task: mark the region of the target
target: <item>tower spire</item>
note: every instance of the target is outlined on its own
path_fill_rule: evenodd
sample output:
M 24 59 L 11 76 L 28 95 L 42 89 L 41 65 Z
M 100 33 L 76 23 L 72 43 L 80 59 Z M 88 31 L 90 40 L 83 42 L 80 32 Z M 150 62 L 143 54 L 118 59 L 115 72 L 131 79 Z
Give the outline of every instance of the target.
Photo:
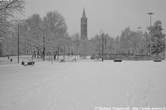
M 85 8 L 83 9 L 83 13 L 82 17 L 86 17 Z
M 85 11 L 85 9 L 83 9 L 83 13 L 81 19 L 81 39 L 83 40 L 87 40 L 88 39 L 87 36 L 87 19 Z

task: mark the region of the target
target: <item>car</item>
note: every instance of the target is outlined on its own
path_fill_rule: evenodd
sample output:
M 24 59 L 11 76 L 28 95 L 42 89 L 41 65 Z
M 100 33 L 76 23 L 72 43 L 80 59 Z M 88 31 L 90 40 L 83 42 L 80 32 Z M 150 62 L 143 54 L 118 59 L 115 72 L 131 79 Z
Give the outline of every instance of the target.
M 27 62 L 23 61 L 20 63 L 24 66 L 33 65 L 36 63 L 33 61 L 25 61 Z
M 117 62 L 122 62 L 122 59 L 116 58 L 112 61 Z

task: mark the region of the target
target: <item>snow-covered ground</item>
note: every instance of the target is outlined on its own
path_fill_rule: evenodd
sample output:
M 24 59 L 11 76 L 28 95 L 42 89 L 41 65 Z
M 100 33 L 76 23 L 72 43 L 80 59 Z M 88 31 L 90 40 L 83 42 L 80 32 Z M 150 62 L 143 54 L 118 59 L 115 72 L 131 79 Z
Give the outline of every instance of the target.
M 143 106 L 157 107 L 161 107 L 166 106 L 166 61 L 155 63 L 151 61 L 127 61 L 119 63 L 116 63 L 112 61 L 107 61 L 101 62 L 97 61 L 93 61 L 87 60 L 89 61 L 67 62 L 58 63 L 56 62 L 38 62 L 33 66 L 23 66 L 16 64 L 4 65 L 0 65 L 0 110 L 94 110 L 95 106 L 107 106 L 105 107 L 114 106 L 134 106 L 138 107 Z

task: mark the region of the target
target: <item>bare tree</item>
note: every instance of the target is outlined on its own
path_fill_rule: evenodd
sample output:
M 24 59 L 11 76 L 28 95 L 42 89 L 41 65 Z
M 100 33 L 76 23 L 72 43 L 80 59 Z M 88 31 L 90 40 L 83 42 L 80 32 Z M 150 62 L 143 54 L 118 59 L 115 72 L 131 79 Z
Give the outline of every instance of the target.
M 20 13 L 23 14 L 24 6 L 24 0 L 1 0 L 0 3 L 0 37 L 1 39 L 5 39 L 3 42 L 1 40 L 0 45 L 0 53 L 1 53 L 0 55 L 2 55 L 2 46 L 3 48 L 6 44 L 4 43 L 6 39 L 5 38 L 8 36 L 11 27 L 12 27 L 11 23 L 12 25 L 11 21 L 14 17 Z M 6 49 L 5 50 L 6 52 Z
M 24 6 L 24 0 L 3 0 L 1 1 L 0 2 L 0 12 L 1 16 L 7 16 L 5 17 L 14 16 L 15 13 L 20 12 L 18 13 L 23 12 Z
M 9 29 L 6 28 L 10 27 L 10 22 L 8 21 L 12 19 L 10 18 L 12 18 L 16 15 L 18 15 L 18 13 L 22 13 L 24 8 L 24 0 L 1 0 L 0 3 L 0 32 L 1 36 L 4 36 L 1 34 L 7 33 L 5 32 Z

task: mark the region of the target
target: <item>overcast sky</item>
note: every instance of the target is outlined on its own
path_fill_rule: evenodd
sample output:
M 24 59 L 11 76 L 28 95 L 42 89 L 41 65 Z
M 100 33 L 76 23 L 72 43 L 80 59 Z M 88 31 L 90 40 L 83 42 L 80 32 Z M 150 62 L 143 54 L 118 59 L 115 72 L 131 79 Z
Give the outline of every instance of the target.
M 163 27 L 166 28 L 166 0 L 26 0 L 26 17 L 27 17 L 35 13 L 39 13 L 42 17 L 43 16 L 49 11 L 51 11 L 56 10 L 63 15 L 65 19 L 68 27 L 68 30 L 69 34 L 80 33 L 80 18 L 82 14 L 83 8 L 85 8 L 87 17 L 88 17 L 88 36 L 89 38 L 93 37 L 102 30 L 103 31 L 108 33 L 112 36 L 115 36 L 120 35 L 121 31 L 125 28 L 129 26 L 132 29 L 136 31 L 137 27 L 142 27 L 144 31 L 145 29 L 149 24 L 149 17 L 146 13 L 150 11 L 154 12 L 155 14 L 153 17 L 153 22 L 156 20 L 161 20 L 163 24 Z

